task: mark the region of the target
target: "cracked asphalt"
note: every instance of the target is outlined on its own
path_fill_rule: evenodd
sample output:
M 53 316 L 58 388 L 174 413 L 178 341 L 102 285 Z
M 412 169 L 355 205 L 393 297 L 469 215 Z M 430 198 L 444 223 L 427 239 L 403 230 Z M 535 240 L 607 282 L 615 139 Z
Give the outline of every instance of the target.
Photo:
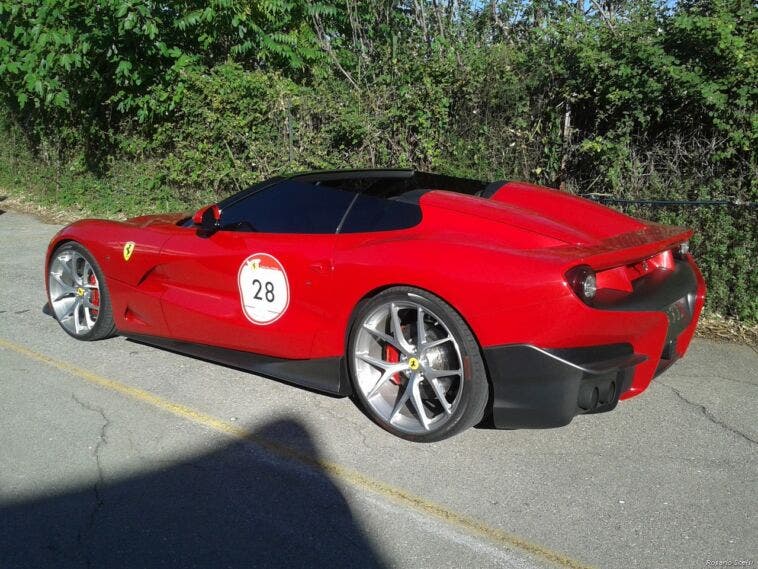
M 0 214 L 0 476 L 0 568 L 75 567 L 526 567 L 709 567 L 715 562 L 758 562 L 758 453 L 758 354 L 746 346 L 696 339 L 687 357 L 658 378 L 646 393 L 608 414 L 580 417 L 563 429 L 540 431 L 499 431 L 474 429 L 445 442 L 418 446 L 392 437 L 368 421 L 349 399 L 333 398 L 118 338 L 86 344 L 71 339 L 44 313 L 43 258 L 46 244 L 57 228 L 20 213 Z

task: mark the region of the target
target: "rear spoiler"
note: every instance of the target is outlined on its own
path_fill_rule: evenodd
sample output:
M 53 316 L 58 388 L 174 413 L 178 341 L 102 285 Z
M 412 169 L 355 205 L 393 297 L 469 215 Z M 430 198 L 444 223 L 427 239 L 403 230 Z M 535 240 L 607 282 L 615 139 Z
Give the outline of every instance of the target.
M 693 234 L 692 230 L 679 227 L 648 223 L 644 229 L 608 237 L 596 245 L 578 246 L 563 246 L 550 249 L 554 253 L 559 253 L 561 257 L 570 257 L 572 265 L 583 264 L 588 265 L 597 271 L 634 263 L 641 261 L 680 244 L 690 239 Z

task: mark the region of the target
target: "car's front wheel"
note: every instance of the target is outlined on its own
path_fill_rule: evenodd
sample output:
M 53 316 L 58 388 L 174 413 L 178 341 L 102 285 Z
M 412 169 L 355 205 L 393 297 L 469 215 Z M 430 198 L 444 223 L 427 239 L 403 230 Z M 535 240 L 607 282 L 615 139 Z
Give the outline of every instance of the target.
M 395 287 L 385 290 L 360 304 L 353 319 L 348 345 L 348 362 L 356 397 L 372 419 L 389 432 L 412 441 L 431 442 L 448 438 L 480 422 L 483 416 L 489 393 L 484 363 L 476 340 L 466 323 L 454 309 L 437 296 L 422 290 L 409 287 Z
M 109 295 L 103 274 L 94 258 L 86 248 L 76 242 L 67 242 L 56 249 L 51 256 L 48 268 L 48 282 L 49 304 L 56 319 L 67 333 L 80 340 L 97 340 L 112 336 L 115 332 L 115 326 L 112 314 Z

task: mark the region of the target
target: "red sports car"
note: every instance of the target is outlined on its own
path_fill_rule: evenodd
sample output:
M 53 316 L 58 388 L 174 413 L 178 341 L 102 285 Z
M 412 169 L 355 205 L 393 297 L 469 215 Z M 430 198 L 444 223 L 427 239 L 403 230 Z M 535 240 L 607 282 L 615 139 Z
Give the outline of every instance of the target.
M 65 331 L 79 340 L 97 340 L 117 334 L 333 394 L 352 395 L 374 421 L 395 435 L 414 441 L 438 441 L 479 423 L 501 428 L 562 427 L 578 414 L 604 412 L 645 390 L 651 380 L 686 352 L 704 302 L 705 283 L 687 247 L 691 231 L 637 220 L 598 204 L 562 192 L 518 182 L 482 182 L 406 170 L 369 170 L 308 173 L 267 180 L 187 217 L 179 214 L 138 217 L 127 221 L 82 220 L 64 228 L 50 241 L 45 272 L 51 309 Z

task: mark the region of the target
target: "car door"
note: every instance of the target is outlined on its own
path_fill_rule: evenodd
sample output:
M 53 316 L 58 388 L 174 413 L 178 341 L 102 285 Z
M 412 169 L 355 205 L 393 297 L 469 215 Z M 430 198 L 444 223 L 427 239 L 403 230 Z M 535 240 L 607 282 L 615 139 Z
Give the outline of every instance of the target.
M 332 258 L 337 227 L 353 198 L 349 192 L 320 185 L 283 180 L 223 207 L 220 220 L 221 229 L 209 235 L 191 226 L 167 242 L 162 252 L 166 290 L 162 297 L 163 310 L 172 337 L 184 341 L 253 352 L 276 357 L 300 359 L 310 357 L 314 334 L 330 317 L 326 310 L 332 276 Z

